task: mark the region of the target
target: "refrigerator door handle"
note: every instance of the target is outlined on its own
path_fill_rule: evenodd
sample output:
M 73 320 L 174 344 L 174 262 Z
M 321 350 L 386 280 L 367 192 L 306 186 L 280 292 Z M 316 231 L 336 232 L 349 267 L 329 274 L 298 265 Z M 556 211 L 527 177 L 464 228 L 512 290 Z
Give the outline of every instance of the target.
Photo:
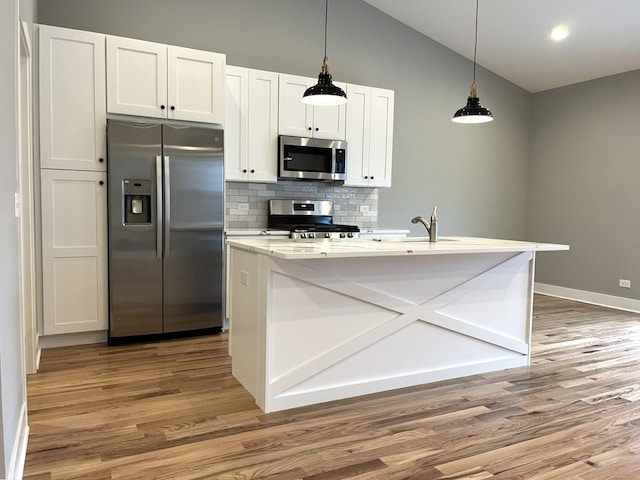
M 155 155 L 156 179 L 156 259 L 162 259 L 162 238 L 163 230 L 162 207 L 162 160 L 160 155 Z
M 170 226 L 171 228 L 170 215 L 171 210 L 170 203 L 170 156 L 164 156 L 164 256 L 167 257 L 170 255 Z

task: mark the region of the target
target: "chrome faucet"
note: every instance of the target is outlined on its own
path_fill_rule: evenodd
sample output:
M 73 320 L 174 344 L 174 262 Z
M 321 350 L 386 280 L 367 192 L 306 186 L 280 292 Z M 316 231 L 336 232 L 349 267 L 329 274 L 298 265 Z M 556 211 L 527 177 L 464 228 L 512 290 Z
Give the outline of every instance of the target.
M 437 205 L 433 209 L 429 223 L 423 217 L 419 216 L 414 217 L 410 222 L 414 224 L 418 223 L 422 223 L 426 229 L 428 233 L 429 237 L 429 241 L 434 243 L 438 241 L 437 213 Z

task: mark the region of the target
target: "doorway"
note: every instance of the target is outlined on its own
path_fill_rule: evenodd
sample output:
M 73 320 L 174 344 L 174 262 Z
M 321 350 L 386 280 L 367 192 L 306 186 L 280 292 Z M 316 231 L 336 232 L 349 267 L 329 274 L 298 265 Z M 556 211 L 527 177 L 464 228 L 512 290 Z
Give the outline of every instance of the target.
M 25 370 L 27 374 L 37 373 L 39 353 L 38 345 L 36 297 L 35 220 L 33 142 L 32 85 L 32 47 L 30 34 L 26 22 L 20 21 L 20 44 L 18 92 L 19 96 L 18 123 L 19 146 L 18 159 L 18 184 L 19 192 L 16 199 L 16 211 L 19 221 L 18 225 L 20 254 L 20 286 L 21 318 L 23 325 Z

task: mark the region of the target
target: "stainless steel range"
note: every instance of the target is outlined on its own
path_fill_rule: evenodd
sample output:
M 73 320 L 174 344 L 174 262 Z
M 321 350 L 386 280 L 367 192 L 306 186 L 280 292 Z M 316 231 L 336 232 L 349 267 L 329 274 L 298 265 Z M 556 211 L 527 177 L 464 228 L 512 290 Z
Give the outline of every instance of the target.
M 290 231 L 290 239 L 306 241 L 359 238 L 360 229 L 354 225 L 342 225 L 333 223 L 333 202 L 324 200 L 320 201 L 280 199 L 271 199 L 268 204 L 268 228 Z

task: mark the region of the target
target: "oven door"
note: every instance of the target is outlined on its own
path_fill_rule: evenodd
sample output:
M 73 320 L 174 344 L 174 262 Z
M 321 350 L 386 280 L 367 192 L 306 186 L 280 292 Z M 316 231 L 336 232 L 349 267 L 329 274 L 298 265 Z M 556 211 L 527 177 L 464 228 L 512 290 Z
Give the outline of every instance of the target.
M 279 144 L 279 177 L 286 179 L 296 179 L 330 181 L 345 180 L 344 160 L 345 154 L 345 145 L 341 145 L 336 158 L 336 143 L 343 144 L 347 142 L 296 137 L 281 136 Z

